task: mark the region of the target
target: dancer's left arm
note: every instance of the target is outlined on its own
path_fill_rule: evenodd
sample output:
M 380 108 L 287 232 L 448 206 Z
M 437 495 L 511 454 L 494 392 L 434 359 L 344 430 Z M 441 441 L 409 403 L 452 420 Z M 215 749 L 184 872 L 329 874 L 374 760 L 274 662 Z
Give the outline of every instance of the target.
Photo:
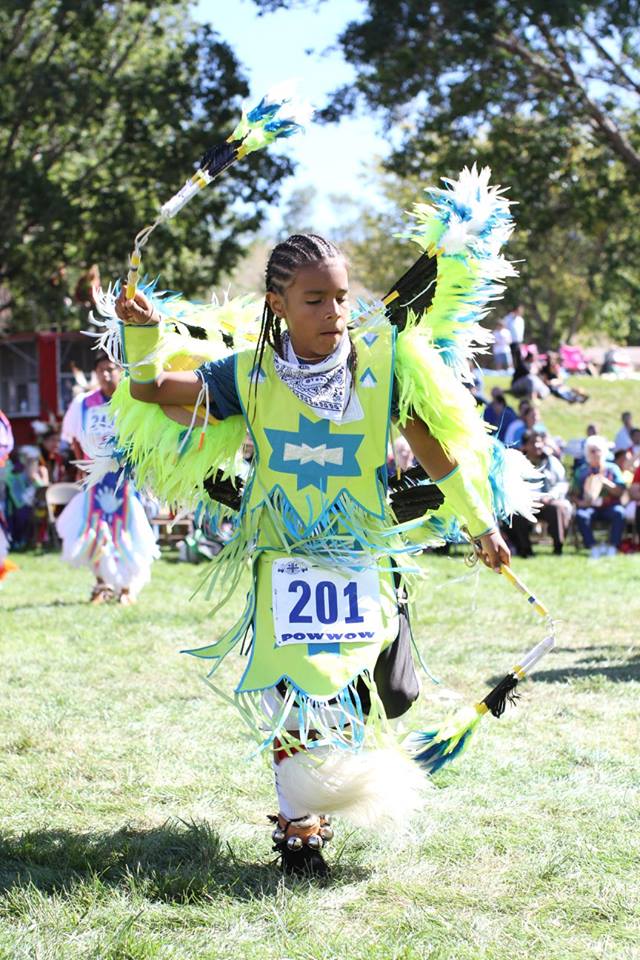
M 417 459 L 425 471 L 437 485 L 442 485 L 446 496 L 451 496 L 453 491 L 446 489 L 447 482 L 458 475 L 459 468 L 457 462 L 447 455 L 438 441 L 433 437 L 425 423 L 417 418 L 410 418 L 400 429 L 410 445 Z M 500 564 L 510 564 L 510 551 L 499 530 L 493 516 L 489 514 L 485 505 L 480 502 L 471 488 L 462 490 L 462 496 L 467 499 L 467 512 L 473 514 L 481 530 L 473 527 L 469 532 L 480 546 L 482 559 L 487 566 L 499 572 Z

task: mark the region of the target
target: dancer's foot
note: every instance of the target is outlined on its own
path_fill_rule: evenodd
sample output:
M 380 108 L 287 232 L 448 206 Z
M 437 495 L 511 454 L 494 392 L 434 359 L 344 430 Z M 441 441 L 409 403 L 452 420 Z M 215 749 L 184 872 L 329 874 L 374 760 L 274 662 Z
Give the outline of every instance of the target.
M 94 586 L 91 593 L 89 602 L 93 605 L 98 605 L 106 602 L 114 598 L 113 592 L 106 584 L 98 582 Z
M 131 605 L 136 602 L 134 597 L 130 593 L 128 589 L 123 589 L 120 593 L 118 598 L 120 605 Z
M 282 871 L 287 874 L 304 877 L 325 877 L 328 872 L 328 867 L 321 852 L 323 846 L 333 838 L 333 831 L 328 817 L 311 815 L 293 820 L 288 820 L 280 814 L 268 817 L 276 826 L 273 832 L 274 850 L 280 854 Z

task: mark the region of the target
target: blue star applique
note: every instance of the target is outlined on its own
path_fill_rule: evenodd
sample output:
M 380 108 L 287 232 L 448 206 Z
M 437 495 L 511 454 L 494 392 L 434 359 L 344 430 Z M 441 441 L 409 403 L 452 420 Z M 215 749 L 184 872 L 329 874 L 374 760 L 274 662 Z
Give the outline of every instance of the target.
M 298 491 L 308 486 L 316 486 L 322 493 L 326 492 L 328 479 L 334 476 L 356 477 L 361 475 L 361 469 L 356 458 L 356 453 L 364 438 L 364 434 L 334 435 L 330 434 L 330 422 L 326 420 L 312 421 L 300 413 L 298 432 L 265 428 L 265 434 L 272 450 L 268 468 L 276 472 L 296 475 Z

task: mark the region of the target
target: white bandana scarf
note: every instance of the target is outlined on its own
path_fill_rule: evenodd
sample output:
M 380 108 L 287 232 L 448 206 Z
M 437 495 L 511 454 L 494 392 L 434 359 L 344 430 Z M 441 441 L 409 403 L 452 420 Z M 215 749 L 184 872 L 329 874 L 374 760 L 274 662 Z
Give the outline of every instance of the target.
M 352 379 L 348 364 L 351 347 L 349 336 L 346 332 L 333 353 L 317 364 L 301 362 L 296 356 L 287 333 L 283 337 L 283 346 L 286 359 L 282 359 L 274 352 L 274 367 L 279 379 L 294 393 L 296 397 L 312 409 L 315 414 L 321 418 L 339 422 L 348 422 L 361 419 L 364 414 L 356 392 L 351 390 Z

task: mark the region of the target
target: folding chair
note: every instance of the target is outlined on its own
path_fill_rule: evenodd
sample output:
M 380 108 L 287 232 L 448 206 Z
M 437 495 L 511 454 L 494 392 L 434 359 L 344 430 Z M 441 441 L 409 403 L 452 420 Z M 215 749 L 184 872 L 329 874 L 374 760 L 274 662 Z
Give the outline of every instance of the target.
M 60 508 L 66 506 L 75 495 L 81 492 L 82 488 L 81 484 L 68 482 L 61 482 L 49 485 L 46 489 L 45 496 L 49 525 L 49 531 L 52 543 L 59 545 L 60 539 L 57 534 L 55 523 Z

